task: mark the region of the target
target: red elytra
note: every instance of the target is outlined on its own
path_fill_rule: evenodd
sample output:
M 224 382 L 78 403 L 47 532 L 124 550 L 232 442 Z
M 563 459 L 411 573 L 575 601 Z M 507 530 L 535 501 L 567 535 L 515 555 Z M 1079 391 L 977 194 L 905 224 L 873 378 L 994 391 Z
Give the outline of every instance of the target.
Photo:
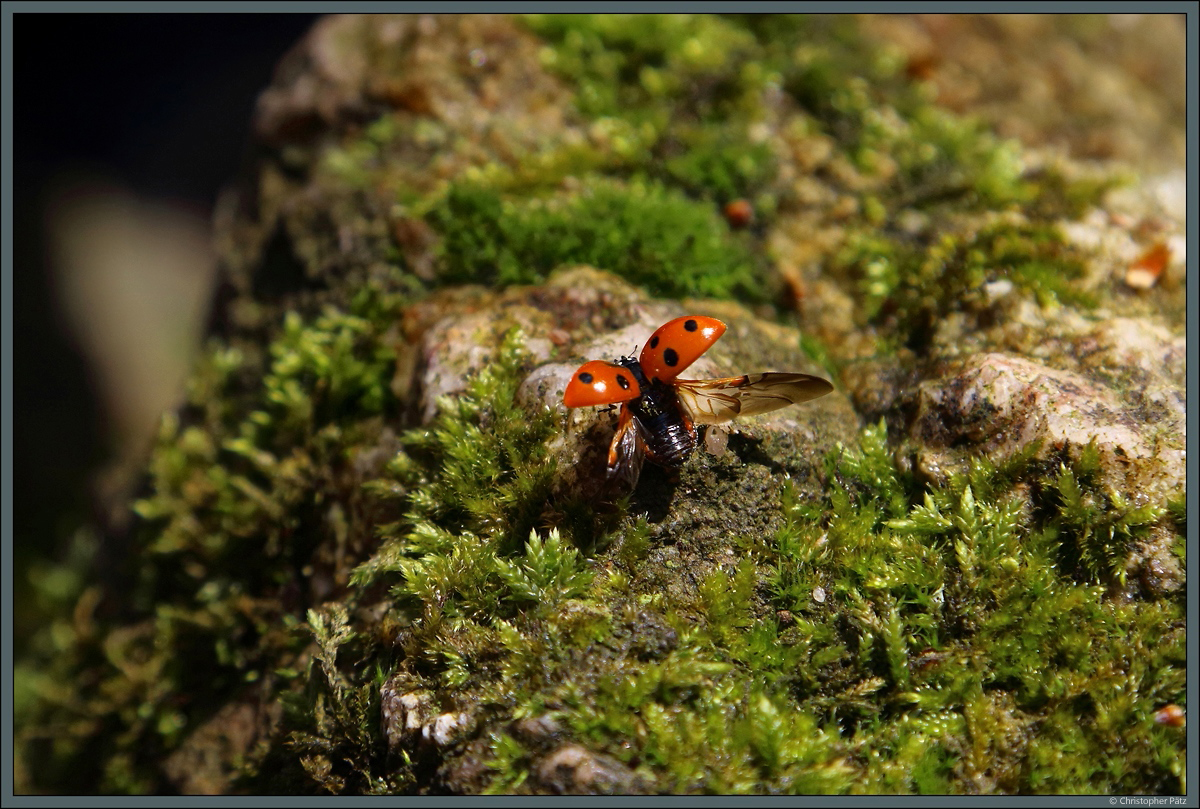
M 562 396 L 566 407 L 621 404 L 617 428 L 608 453 L 608 477 L 622 477 L 635 486 L 644 456 L 669 468 L 681 465 L 696 447 L 696 424 L 722 424 L 737 416 L 764 413 L 822 396 L 834 389 L 827 380 L 805 374 L 789 373 L 767 373 L 707 380 L 682 380 L 677 376 L 699 358 L 723 335 L 727 327 L 721 320 L 701 315 L 689 315 L 671 320 L 656 330 L 637 357 L 621 357 L 615 362 L 595 360 L 583 364 L 573 375 Z
M 599 360 L 594 360 L 586 363 L 576 371 L 566 389 L 563 398 L 565 406 L 573 408 L 578 407 L 623 403 L 641 395 L 641 388 L 629 370 L 619 365 Z
M 639 363 L 649 379 L 670 382 L 710 348 L 726 331 L 726 324 L 714 318 L 697 315 L 691 315 L 672 320 L 657 329 L 640 353 Z
M 640 353 L 637 363 L 648 381 L 670 382 L 704 353 L 722 336 L 727 327 L 723 322 L 711 317 L 692 315 L 672 320 L 655 331 Z M 564 393 L 564 404 L 568 407 L 577 407 L 623 403 L 642 395 L 642 386 L 627 365 L 597 360 L 593 360 L 580 367 L 572 377 Z

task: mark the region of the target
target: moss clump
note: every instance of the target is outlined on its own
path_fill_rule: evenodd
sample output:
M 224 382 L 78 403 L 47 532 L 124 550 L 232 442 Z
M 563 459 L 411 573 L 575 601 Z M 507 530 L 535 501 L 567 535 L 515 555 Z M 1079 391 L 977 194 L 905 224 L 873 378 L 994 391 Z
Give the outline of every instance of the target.
M 748 59 L 755 54 L 755 40 L 747 30 L 711 15 L 528 15 L 524 21 L 553 47 L 542 52 L 543 65 L 574 82 L 578 88 L 575 105 L 588 118 L 633 117 L 665 124 L 662 114 L 685 101 L 687 112 L 703 120 L 725 117 L 737 110 L 737 102 L 749 83 L 737 80 Z
M 323 792 L 340 793 L 348 789 L 366 794 L 392 794 L 412 787 L 414 780 L 410 766 L 388 766 L 379 728 L 381 677 L 347 677 L 338 657 L 361 656 L 374 646 L 369 635 L 352 627 L 346 606 L 336 603 L 307 612 L 307 627 L 316 646 L 308 665 L 307 676 L 299 679 L 304 689 L 284 691 L 282 697 L 289 769 L 293 770 L 297 758 L 309 780 Z M 295 783 L 289 783 L 273 770 L 269 758 L 243 775 L 242 786 L 253 791 L 295 790 Z
M 421 607 L 411 635 L 422 639 L 402 666 L 436 693 L 456 694 L 451 705 L 494 705 L 487 744 L 471 753 L 486 770 L 483 791 L 520 793 L 537 788 L 537 763 L 545 748 L 510 730 L 512 719 L 547 717 L 570 738 L 627 767 L 623 787 L 637 791 L 738 793 L 1182 791 L 1183 737 L 1152 720 L 1155 709 L 1184 698 L 1182 605 L 1169 601 L 1123 603 L 1106 600 L 1084 563 L 1068 566 L 1061 485 L 1030 452 L 999 466 L 981 458 L 945 485 L 922 491 L 896 467 L 882 425 L 864 430 L 860 450 L 830 455 L 826 471 L 838 481 L 821 500 L 805 500 L 790 488 L 778 530 L 764 538 L 746 538 L 742 561 L 706 574 L 691 601 L 640 590 L 645 523 L 633 523 L 596 561 L 610 570 L 592 577 L 555 537 L 531 542 L 524 561 L 472 542 L 469 558 L 450 548 L 421 555 L 396 591 Z M 1069 467 L 1079 479 L 1091 480 L 1086 451 Z M 490 581 L 491 601 L 474 596 L 466 581 Z M 1115 525 L 1127 517 L 1102 508 L 1092 522 Z M 459 578 L 426 587 L 430 566 Z
M 543 53 L 543 65 L 577 86 L 576 109 L 583 117 L 605 123 L 606 128 L 637 130 L 639 148 L 629 152 L 623 171 L 639 173 L 685 190 L 689 195 L 722 204 L 737 198 L 752 199 L 760 216 L 774 204 L 770 187 L 778 164 L 770 145 L 749 136 L 746 123 L 764 116 L 763 94 L 777 77 L 773 65 L 749 28 L 728 19 L 703 15 L 583 15 L 579 16 L 529 15 L 524 21 L 550 45 Z
M 681 127 L 677 142 L 663 145 L 665 179 L 685 190 L 688 194 L 721 203 L 740 198 L 757 199 L 756 212 L 761 215 L 768 200 L 763 198 L 768 189 L 777 165 L 770 147 L 761 143 L 748 143 L 744 135 L 735 134 L 724 128 L 693 128 L 689 130 Z
M 1000 469 L 985 459 L 921 496 L 894 467 L 879 426 L 863 433 L 863 454 L 847 454 L 832 467 L 839 480 L 824 505 L 789 503 L 793 519 L 760 552 L 770 562 L 773 603 L 794 615 L 826 653 L 821 679 L 800 680 L 801 693 L 834 712 L 865 766 L 865 791 L 1182 792 L 1182 742 L 1151 721 L 1156 708 L 1184 697 L 1182 605 L 1172 601 L 1110 602 L 1090 581 L 1109 578 L 1116 549 L 1107 543 L 1103 566 L 1075 552 L 1076 544 L 1139 529 L 1162 514 L 1156 509 L 1129 510 L 1097 499 L 1087 513 L 1077 510 L 1085 496 L 1066 481 L 1088 476 L 1086 452 L 1073 471 L 1064 465 L 1026 500 L 1022 484 L 1043 477 L 1030 455 L 1017 459 L 1017 468 Z M 813 603 L 818 587 L 825 597 Z
M 384 324 L 330 309 L 309 324 L 292 312 L 285 317 L 281 334 L 269 348 L 270 364 L 255 395 L 255 409 L 243 414 L 213 409 L 213 403 L 223 402 L 244 359 L 237 349 L 215 347 L 197 378 L 204 385 L 192 391 L 194 406 L 208 411 L 204 420 L 185 427 L 173 417 L 166 418 L 151 470 L 154 494 L 134 505 L 138 515 L 160 528 L 152 549 L 163 554 L 197 554 L 196 561 L 240 556 L 245 551 L 238 541 L 267 539 L 268 553 L 278 552 L 285 536 L 295 534 L 303 522 L 303 505 L 323 476 L 340 463 L 340 454 L 361 439 L 357 426 L 396 406 L 389 385 L 395 355 L 381 340 Z
M 856 279 L 866 322 L 881 327 L 883 334 L 918 352 L 929 347 L 937 327 L 952 311 L 979 315 L 989 308 L 986 284 L 1006 280 L 1018 289 L 1035 296 L 1043 306 L 1061 302 L 1089 308 L 1096 304 L 1095 297 L 1081 285 L 1085 270 L 1083 259 L 1063 243 L 1056 227 L 1032 223 L 1016 224 L 1000 222 L 963 235 L 947 234 L 928 246 L 903 245 L 882 233 L 865 231 L 850 239 L 835 260 L 836 267 Z
M 561 194 L 545 199 L 518 200 L 480 185 L 454 185 L 428 215 L 429 222 L 443 235 L 439 255 L 439 277 L 447 283 L 528 284 L 543 280 L 550 271 L 563 264 L 582 263 L 607 269 L 654 293 L 670 297 L 697 296 L 761 300 L 765 293 L 750 250 L 731 236 L 727 226 L 709 206 L 700 205 L 655 182 L 622 184 L 597 180 L 581 193 Z
M 439 400 L 439 414 L 432 426 L 408 432 L 401 438 L 405 450 L 388 465 L 389 476 L 369 483 L 372 492 L 407 503 L 403 518 L 382 528 L 383 543 L 372 559 L 357 570 L 353 581 L 362 586 L 384 573 L 400 570 L 409 558 L 460 551 L 476 542 L 509 554 L 518 549 L 541 518 L 556 468 L 547 455 L 545 444 L 552 428 L 550 416 L 546 412 L 533 419 L 515 403 L 516 389 L 529 356 L 523 351 L 519 330 L 508 334 L 494 362 L 472 379 L 464 396 Z
M 487 744 L 467 753 L 484 772 L 478 789 L 496 794 L 538 790 L 538 763 L 546 748 L 512 730 L 512 720 L 546 718 L 578 742 L 625 767 L 621 788 L 635 791 L 745 793 L 1181 792 L 1184 743 L 1177 731 L 1153 722 L 1155 709 L 1184 699 L 1183 610 L 1176 601 L 1111 602 L 1094 583 L 1111 581 L 1121 548 L 1104 544 L 1107 562 L 1099 565 L 1076 550 L 1091 537 L 1132 536 L 1165 515 L 1156 509 L 1131 510 L 1098 494 L 1094 453 L 1085 449 L 1072 461 L 1038 461 L 1032 449 L 997 465 L 981 457 L 944 485 L 922 490 L 896 464 L 882 424 L 862 431 L 859 451 L 843 450 L 826 458 L 827 495 L 810 500 L 787 488 L 781 521 L 772 535 L 745 538 L 742 560 L 702 577 L 693 599 L 667 599 L 644 584 L 647 524 L 631 521 L 590 567 L 560 535 L 532 533 L 522 555 L 501 505 L 481 506 L 490 516 L 445 510 L 408 487 L 405 525 L 358 574 L 362 580 L 402 575 L 392 591 L 412 627 L 402 630 L 400 670 L 446 700 L 444 709 L 486 704 Z M 448 448 L 490 440 L 442 422 L 431 432 L 434 486 L 455 467 Z M 476 421 L 498 389 L 483 376 L 463 412 L 443 419 Z
M 594 161 L 597 170 L 622 176 L 640 176 L 682 189 L 692 197 L 720 205 L 741 197 L 752 201 L 758 219 L 768 218 L 778 204 L 779 189 L 775 185 L 779 162 L 773 146 L 751 131 L 753 124 L 770 115 L 765 97 L 779 86 L 782 68 L 791 55 L 760 41 L 754 20 L 696 15 L 527 15 L 524 22 L 548 43 L 542 54 L 543 65 L 578 88 L 575 97 L 575 110 L 592 124 L 594 148 L 606 152 L 614 146 L 623 159 Z M 773 17 L 779 25 L 787 29 L 797 18 Z
M 956 209 L 991 210 L 1033 200 L 1040 189 L 1025 178 L 1018 144 L 995 137 L 979 122 L 956 116 L 933 105 L 916 87 L 903 79 L 899 65 L 878 54 L 867 58 L 847 70 L 844 61 L 849 53 L 817 46 L 798 49 L 796 62 L 784 72 L 784 88 L 813 117 L 816 129 L 835 138 L 851 163 L 867 178 L 874 178 L 864 211 L 880 205 L 889 210 L 937 210 L 952 204 Z
M 397 515 L 380 529 L 384 542 L 356 570 L 339 601 L 307 609 L 307 625 L 246 601 L 233 574 L 180 593 L 155 619 L 95 636 L 93 651 L 73 638 L 68 646 L 85 652 L 82 670 L 121 683 L 106 737 L 92 724 L 59 759 L 97 753 L 97 738 L 113 738 L 155 757 L 169 753 L 192 717 L 176 716 L 175 694 L 224 696 L 247 671 L 284 714 L 274 737 L 240 763 L 244 790 L 294 789 L 304 780 L 321 791 L 364 793 L 427 792 L 439 778 L 493 793 L 543 790 L 538 768 L 550 745 L 570 739 L 605 757 L 621 790 L 679 793 L 1178 792 L 1183 789 L 1183 736 L 1152 718 L 1162 704 L 1184 704 L 1184 614 L 1178 601 L 1107 601 L 1103 589 L 1123 548 L 1104 544 L 1102 564 L 1079 552 L 1094 537 L 1133 536 L 1166 513 L 1131 509 L 1099 495 L 1094 452 L 1044 463 L 1028 452 L 1000 466 L 981 458 L 943 485 L 923 490 L 897 467 L 882 425 L 862 431 L 859 450 L 842 450 L 827 457 L 825 495 L 807 498 L 789 485 L 772 531 L 741 539 L 741 558 L 710 567 L 689 593 L 667 599 L 647 561 L 648 525 L 630 520 L 611 544 L 550 528 L 569 510 L 552 498 L 545 444 L 554 426 L 546 416 L 531 419 L 512 402 L 527 360 L 514 333 L 461 399 L 446 400 L 431 427 L 408 433 L 388 469 L 360 490 L 372 513 Z M 380 727 L 381 691 L 391 681 L 428 695 L 438 711 L 468 715 L 471 731 L 436 754 L 420 742 L 392 742 L 402 728 Z M 99 748 L 105 788 L 152 791 L 160 786 L 149 761 Z M 536 741 L 515 729 L 525 719 L 551 722 L 559 741 Z M 164 558 L 199 555 L 186 549 L 152 554 L 146 575 L 167 569 Z M 207 660 L 201 684 L 171 661 Z M 277 356 L 271 375 L 282 387 L 294 367 Z M 356 322 L 329 314 L 328 333 Z M 86 659 L 103 648 L 112 670 Z M 304 407 L 302 413 L 337 413 L 338 408 Z
M 365 289 L 356 299 L 357 314 L 328 310 L 308 323 L 290 315 L 262 361 L 253 351 L 214 345 L 191 381 L 188 403 L 180 416 L 165 417 L 150 466 L 149 493 L 134 505 L 139 518 L 125 568 L 109 569 L 106 583 L 80 593 L 73 620 L 65 620 L 38 641 L 39 668 L 28 668 L 22 687 L 40 698 L 24 718 L 18 739 L 33 787 L 123 793 L 162 792 L 168 755 L 233 694 L 280 688 L 278 670 L 308 643 L 290 603 L 305 597 L 303 571 L 336 577 L 333 548 L 352 555 L 364 538 L 348 530 L 343 508 L 353 476 L 346 472 L 350 454 L 378 439 L 382 415 L 396 410 L 389 386 L 395 360 L 382 339 L 395 314 L 386 297 Z
M 1062 539 L 1062 563 L 1066 570 L 1076 570 L 1086 581 L 1125 586 L 1127 561 L 1133 541 L 1145 536 L 1149 526 L 1159 522 L 1168 512 L 1171 505 L 1151 502 L 1135 505 L 1119 492 L 1102 487 L 1099 478 L 1100 459 L 1094 440 L 1081 450 L 1079 458 L 1071 465 L 1062 463 L 1043 478 L 1042 485 L 1047 495 L 1045 502 L 1047 520 L 1045 530 L 1053 537 Z
M 554 468 L 545 451 L 552 420 L 545 414 L 532 419 L 515 404 L 516 387 L 529 365 L 517 330 L 508 335 L 491 363 L 473 378 L 462 397 L 441 399 L 439 415 L 429 427 L 402 435 L 401 449 L 382 474 L 362 487 L 376 514 L 394 513 L 396 519 L 376 527 L 383 542 L 354 570 L 341 601 L 308 612 L 308 629 L 316 648 L 296 691 L 285 696 L 287 712 L 279 733 L 286 746 L 276 747 L 268 759 L 248 764 L 243 785 L 252 790 L 279 788 L 269 762 L 291 750 L 316 788 L 333 793 L 393 793 L 428 788 L 420 754 L 409 748 L 390 753 L 380 723 L 380 687 L 398 667 L 410 673 L 413 683 L 439 681 L 453 688 L 467 688 L 478 681 L 481 662 L 496 659 L 496 643 L 521 644 L 507 622 L 528 610 L 538 615 L 588 588 L 592 577 L 575 546 L 557 530 L 539 533 L 535 526 L 544 523 Z M 382 617 L 365 623 L 356 617 L 360 610 Z
M 899 341 L 920 348 L 935 322 L 963 297 L 979 296 L 982 282 L 1009 278 L 1046 305 L 1055 300 L 1089 308 L 1096 300 L 1078 284 L 1083 266 L 1049 222 L 1095 204 L 1120 178 L 1112 174 L 1070 178 L 1054 164 L 1030 171 L 1016 142 L 996 138 L 983 124 L 938 108 L 921 83 L 912 80 L 895 54 L 866 42 L 847 19 L 821 16 L 629 17 L 618 15 L 582 18 L 532 15 L 525 22 L 548 43 L 542 63 L 577 86 L 576 110 L 627 145 L 623 161 L 593 160 L 593 170 L 611 174 L 647 177 L 700 199 L 723 203 L 735 197 L 749 198 L 768 224 L 779 211 L 794 211 L 794 189 L 777 181 L 782 160 L 797 170 L 796 154 L 821 138 L 832 154 L 816 162 L 815 179 L 853 203 L 846 246 L 827 270 L 835 277 L 847 272 L 861 281 L 854 291 L 865 321 L 898 320 Z M 992 226 L 977 234 L 953 235 L 922 245 L 896 223 L 920 216 L 943 232 L 940 221 L 966 213 L 1020 210 L 1029 224 Z M 645 275 L 625 274 L 659 294 L 679 295 L 681 285 L 644 282 Z M 769 138 L 752 137 L 750 122 L 781 117 Z M 725 297 L 734 287 L 710 286 L 706 294 Z

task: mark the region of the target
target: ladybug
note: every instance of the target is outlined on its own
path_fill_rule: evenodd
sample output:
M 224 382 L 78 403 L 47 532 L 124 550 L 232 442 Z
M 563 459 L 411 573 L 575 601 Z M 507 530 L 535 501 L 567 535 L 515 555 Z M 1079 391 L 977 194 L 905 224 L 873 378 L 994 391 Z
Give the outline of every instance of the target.
M 629 355 L 612 362 L 594 360 L 583 364 L 573 375 L 564 392 L 563 403 L 568 408 L 621 404 L 617 428 L 608 452 L 607 469 L 608 479 L 623 478 L 631 486 L 636 485 L 644 456 L 665 467 L 679 467 L 697 447 L 696 424 L 722 424 L 740 415 L 756 415 L 813 399 L 833 391 L 830 381 L 800 373 L 765 373 L 707 380 L 681 380 L 677 376 L 704 353 L 726 332 L 726 323 L 703 315 L 687 315 L 665 323 L 654 332 L 636 360 Z

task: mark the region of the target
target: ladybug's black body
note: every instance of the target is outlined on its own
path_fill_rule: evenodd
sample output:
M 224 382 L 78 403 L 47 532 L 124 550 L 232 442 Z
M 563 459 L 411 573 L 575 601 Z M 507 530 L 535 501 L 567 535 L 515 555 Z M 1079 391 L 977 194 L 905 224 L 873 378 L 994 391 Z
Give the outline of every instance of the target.
M 617 363 L 631 372 L 640 387 L 641 395 L 628 402 L 649 456 L 658 464 L 671 467 L 680 467 L 695 449 L 697 441 L 694 429 L 685 421 L 673 386 L 658 380 L 649 381 L 637 360 L 632 357 L 621 357 Z

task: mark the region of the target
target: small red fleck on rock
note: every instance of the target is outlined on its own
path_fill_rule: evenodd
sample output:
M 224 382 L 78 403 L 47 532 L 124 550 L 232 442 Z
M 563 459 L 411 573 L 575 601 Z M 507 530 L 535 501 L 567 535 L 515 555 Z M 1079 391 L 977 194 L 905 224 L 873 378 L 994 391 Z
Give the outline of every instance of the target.
M 1185 714 L 1183 709 L 1179 706 L 1173 703 L 1165 706 L 1157 711 L 1154 715 L 1154 721 L 1158 724 L 1167 725 L 1173 727 L 1183 727 L 1185 723 Z
M 1129 268 L 1126 273 L 1125 280 L 1126 284 L 1136 289 L 1148 289 L 1154 286 L 1161 276 L 1171 257 L 1171 250 L 1164 242 L 1158 242 L 1141 255 Z
M 927 81 L 933 78 L 939 62 L 939 57 L 932 53 L 912 55 L 906 63 L 905 70 L 906 74 L 911 80 Z
M 727 203 L 724 208 L 724 214 L 731 227 L 738 228 L 743 228 L 749 225 L 753 220 L 754 212 L 753 207 L 750 202 L 743 198 L 739 198 Z

